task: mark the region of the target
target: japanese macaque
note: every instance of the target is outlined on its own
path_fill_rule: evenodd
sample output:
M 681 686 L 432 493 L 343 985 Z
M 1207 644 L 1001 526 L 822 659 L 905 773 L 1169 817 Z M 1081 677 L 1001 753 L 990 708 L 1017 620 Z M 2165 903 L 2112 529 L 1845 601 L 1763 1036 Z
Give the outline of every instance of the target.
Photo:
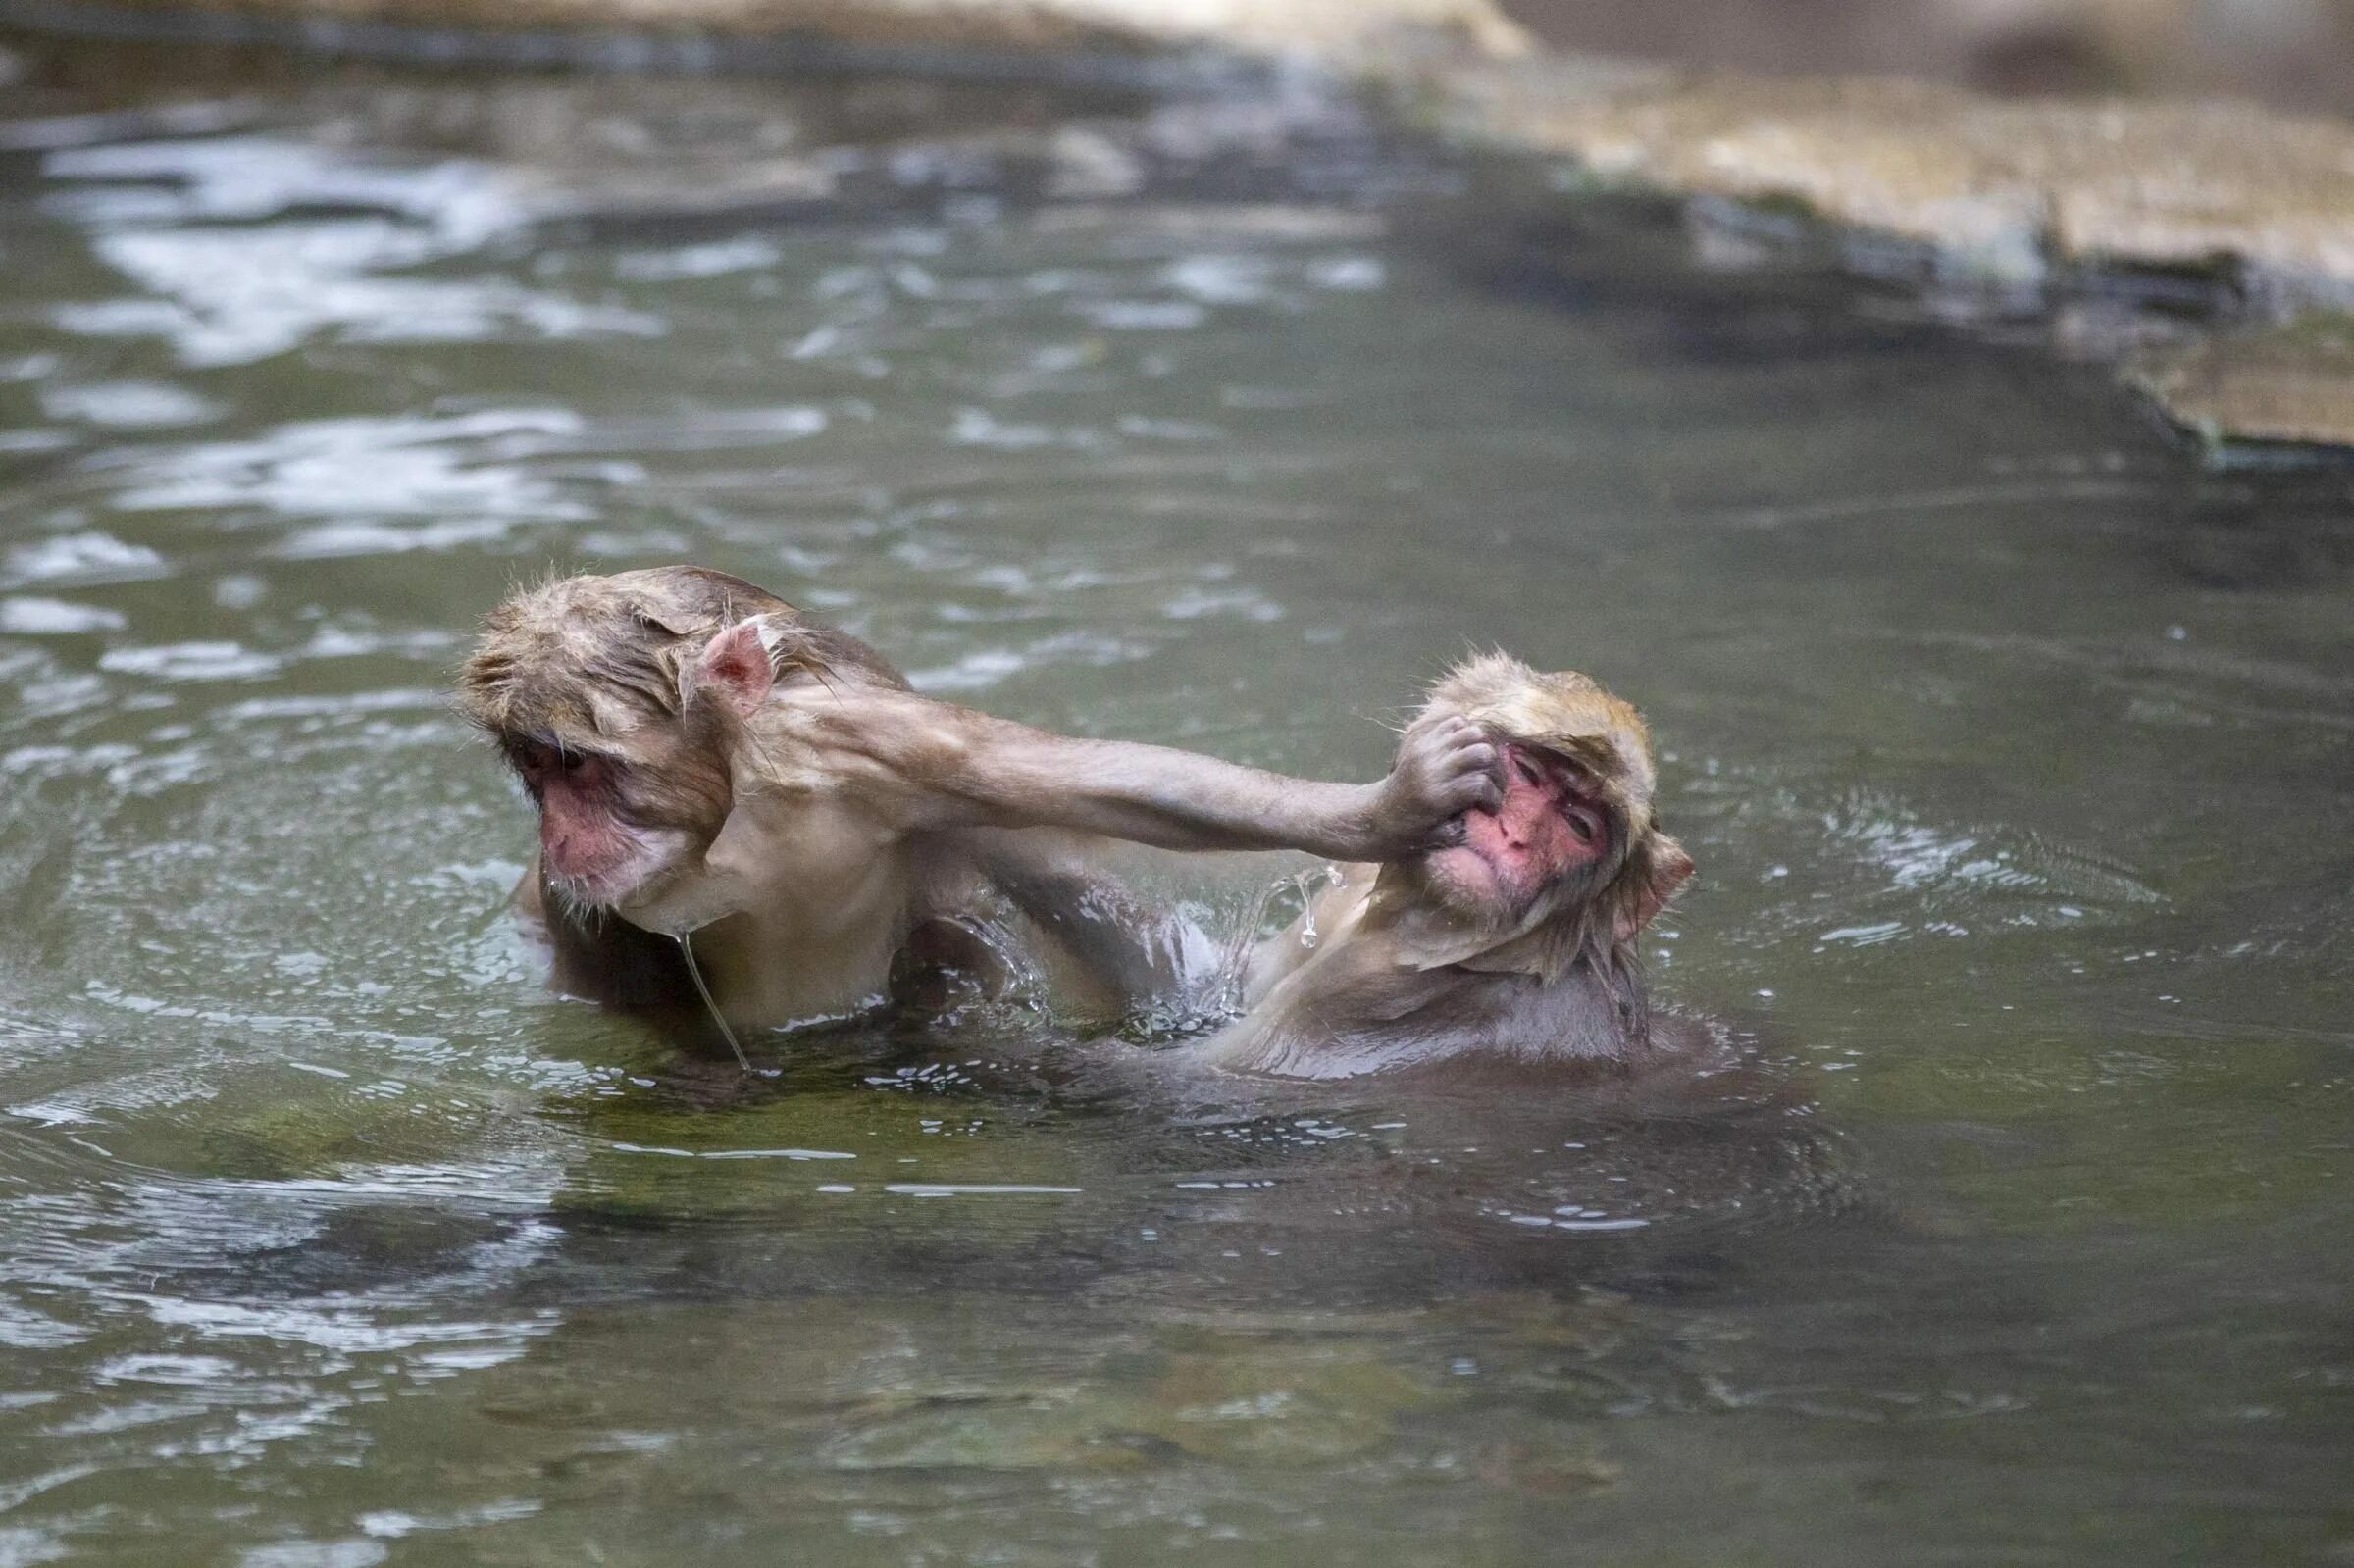
M 1466 661 L 1434 685 L 1415 728 L 1467 720 L 1502 748 L 1504 798 L 1470 808 L 1461 837 L 1381 865 L 1350 866 L 1289 931 L 1258 947 L 1244 977 L 1245 1016 L 1199 1049 L 1222 1067 L 1289 1076 L 1329 1077 L 1480 1059 L 1511 1063 L 1635 1063 L 1653 1048 L 1653 1028 L 1635 939 L 1693 872 L 1691 857 L 1658 826 L 1655 770 L 1646 727 L 1635 710 L 1578 673 L 1541 674 L 1500 653 Z
M 1303 782 L 1153 745 L 1065 738 L 919 696 L 877 652 L 741 580 L 699 568 L 674 567 L 604 577 L 571 577 L 517 594 L 492 612 L 459 683 L 459 708 L 502 749 L 539 812 L 539 846 L 516 899 L 549 934 L 557 988 L 628 1006 L 691 1006 L 692 973 L 680 954 L 688 933 L 715 1012 L 740 1031 L 843 1014 L 878 999 L 911 932 L 969 913 L 993 872 L 1085 861 L 1089 835 L 1112 835 L 1178 850 L 1290 847 L 1343 859 L 1379 859 L 1428 850 L 1460 834 L 1465 810 L 1502 804 L 1498 754 L 1467 718 L 1436 721 L 1410 733 L 1389 777 L 1368 786 Z
M 1578 673 L 1540 674 L 1514 659 L 1493 654 L 1469 660 L 1438 682 L 1407 737 L 1466 722 L 1495 741 L 1505 758 L 1502 798 L 1469 807 L 1461 835 L 1384 864 L 1345 866 L 1287 932 L 1258 945 L 1240 965 L 1242 1016 L 1185 1054 L 1238 1071 L 1318 1079 L 1427 1066 L 1575 1064 L 1618 1068 L 1639 1065 L 1656 1044 L 1635 939 L 1694 870 L 1690 857 L 1656 822 L 1654 766 L 1645 726 L 1634 710 Z M 1171 968 L 1159 956 L 1187 947 L 1108 896 L 1086 899 L 1031 871 L 1006 877 L 1004 886 L 1087 952 L 1097 972 L 1121 977 L 1130 1006 L 1203 1006 L 1204 988 L 1231 984 L 1233 976 Z

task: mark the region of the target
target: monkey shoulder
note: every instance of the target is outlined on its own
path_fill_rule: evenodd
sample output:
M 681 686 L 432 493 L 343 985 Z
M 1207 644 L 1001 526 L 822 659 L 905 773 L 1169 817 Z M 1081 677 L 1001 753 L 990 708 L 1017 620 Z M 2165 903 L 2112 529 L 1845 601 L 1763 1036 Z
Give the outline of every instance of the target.
M 835 796 L 881 814 L 903 815 L 914 800 L 951 787 L 971 751 L 971 726 L 964 710 L 923 698 L 902 688 L 856 680 L 821 681 L 805 678 L 778 690 L 761 712 L 759 736 L 763 771 L 777 787 L 804 796 Z

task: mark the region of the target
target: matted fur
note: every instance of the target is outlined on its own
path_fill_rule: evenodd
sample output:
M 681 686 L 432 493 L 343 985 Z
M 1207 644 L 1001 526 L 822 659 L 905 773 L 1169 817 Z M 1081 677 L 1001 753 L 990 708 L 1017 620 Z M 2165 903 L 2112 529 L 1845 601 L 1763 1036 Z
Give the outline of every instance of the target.
M 821 677 L 838 670 L 896 687 L 904 683 L 888 663 L 856 639 L 806 621 L 785 600 L 739 578 L 704 568 L 674 566 L 612 575 L 562 577 L 517 592 L 486 616 L 480 646 L 458 676 L 456 702 L 461 714 L 495 738 L 532 737 L 557 744 L 620 737 L 647 722 L 680 718 L 685 676 L 716 633 L 745 618 L 762 617 L 771 634 L 765 638 L 778 675 L 798 667 Z

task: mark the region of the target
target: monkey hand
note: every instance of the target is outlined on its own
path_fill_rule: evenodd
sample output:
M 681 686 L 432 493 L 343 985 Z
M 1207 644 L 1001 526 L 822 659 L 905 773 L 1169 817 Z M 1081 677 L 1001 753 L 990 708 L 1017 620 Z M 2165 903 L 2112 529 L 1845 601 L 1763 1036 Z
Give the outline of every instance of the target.
M 1378 786 L 1372 814 L 1372 847 L 1364 859 L 1395 860 L 1460 842 L 1464 834 L 1463 814 L 1473 809 L 1496 811 L 1502 806 L 1502 756 L 1478 726 L 1458 714 L 1439 714 L 1419 721 L 1406 732 L 1390 775 Z

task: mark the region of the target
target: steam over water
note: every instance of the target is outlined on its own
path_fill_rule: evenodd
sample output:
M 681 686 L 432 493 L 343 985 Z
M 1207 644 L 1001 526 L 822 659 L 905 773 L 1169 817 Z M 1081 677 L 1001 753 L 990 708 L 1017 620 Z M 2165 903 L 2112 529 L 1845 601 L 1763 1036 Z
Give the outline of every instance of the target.
M 437 1563 L 1765 1561 L 2336 1562 L 2354 1553 L 2354 481 L 2331 468 L 2201 467 L 2085 369 L 1839 281 L 1815 258 L 1411 142 L 1286 82 L 1157 102 L 893 79 L 679 82 L 333 72 L 30 44 L 0 126 L 0 1562 Z M 443 706 L 474 620 L 519 579 L 686 559 L 738 572 L 882 645 L 927 689 L 1043 726 L 1177 743 L 1319 777 L 1374 777 L 1419 685 L 1469 645 L 1589 671 L 1645 707 L 1662 742 L 1664 812 L 1703 871 L 1647 954 L 1660 998 L 1746 1041 L 1743 1069 L 1669 1094 L 1188 1083 L 1139 1038 L 1010 1006 L 748 1041 L 763 1078 L 540 992 L 502 904 L 529 845 L 528 810 Z M 1230 933 L 1297 860 L 1143 865 Z

